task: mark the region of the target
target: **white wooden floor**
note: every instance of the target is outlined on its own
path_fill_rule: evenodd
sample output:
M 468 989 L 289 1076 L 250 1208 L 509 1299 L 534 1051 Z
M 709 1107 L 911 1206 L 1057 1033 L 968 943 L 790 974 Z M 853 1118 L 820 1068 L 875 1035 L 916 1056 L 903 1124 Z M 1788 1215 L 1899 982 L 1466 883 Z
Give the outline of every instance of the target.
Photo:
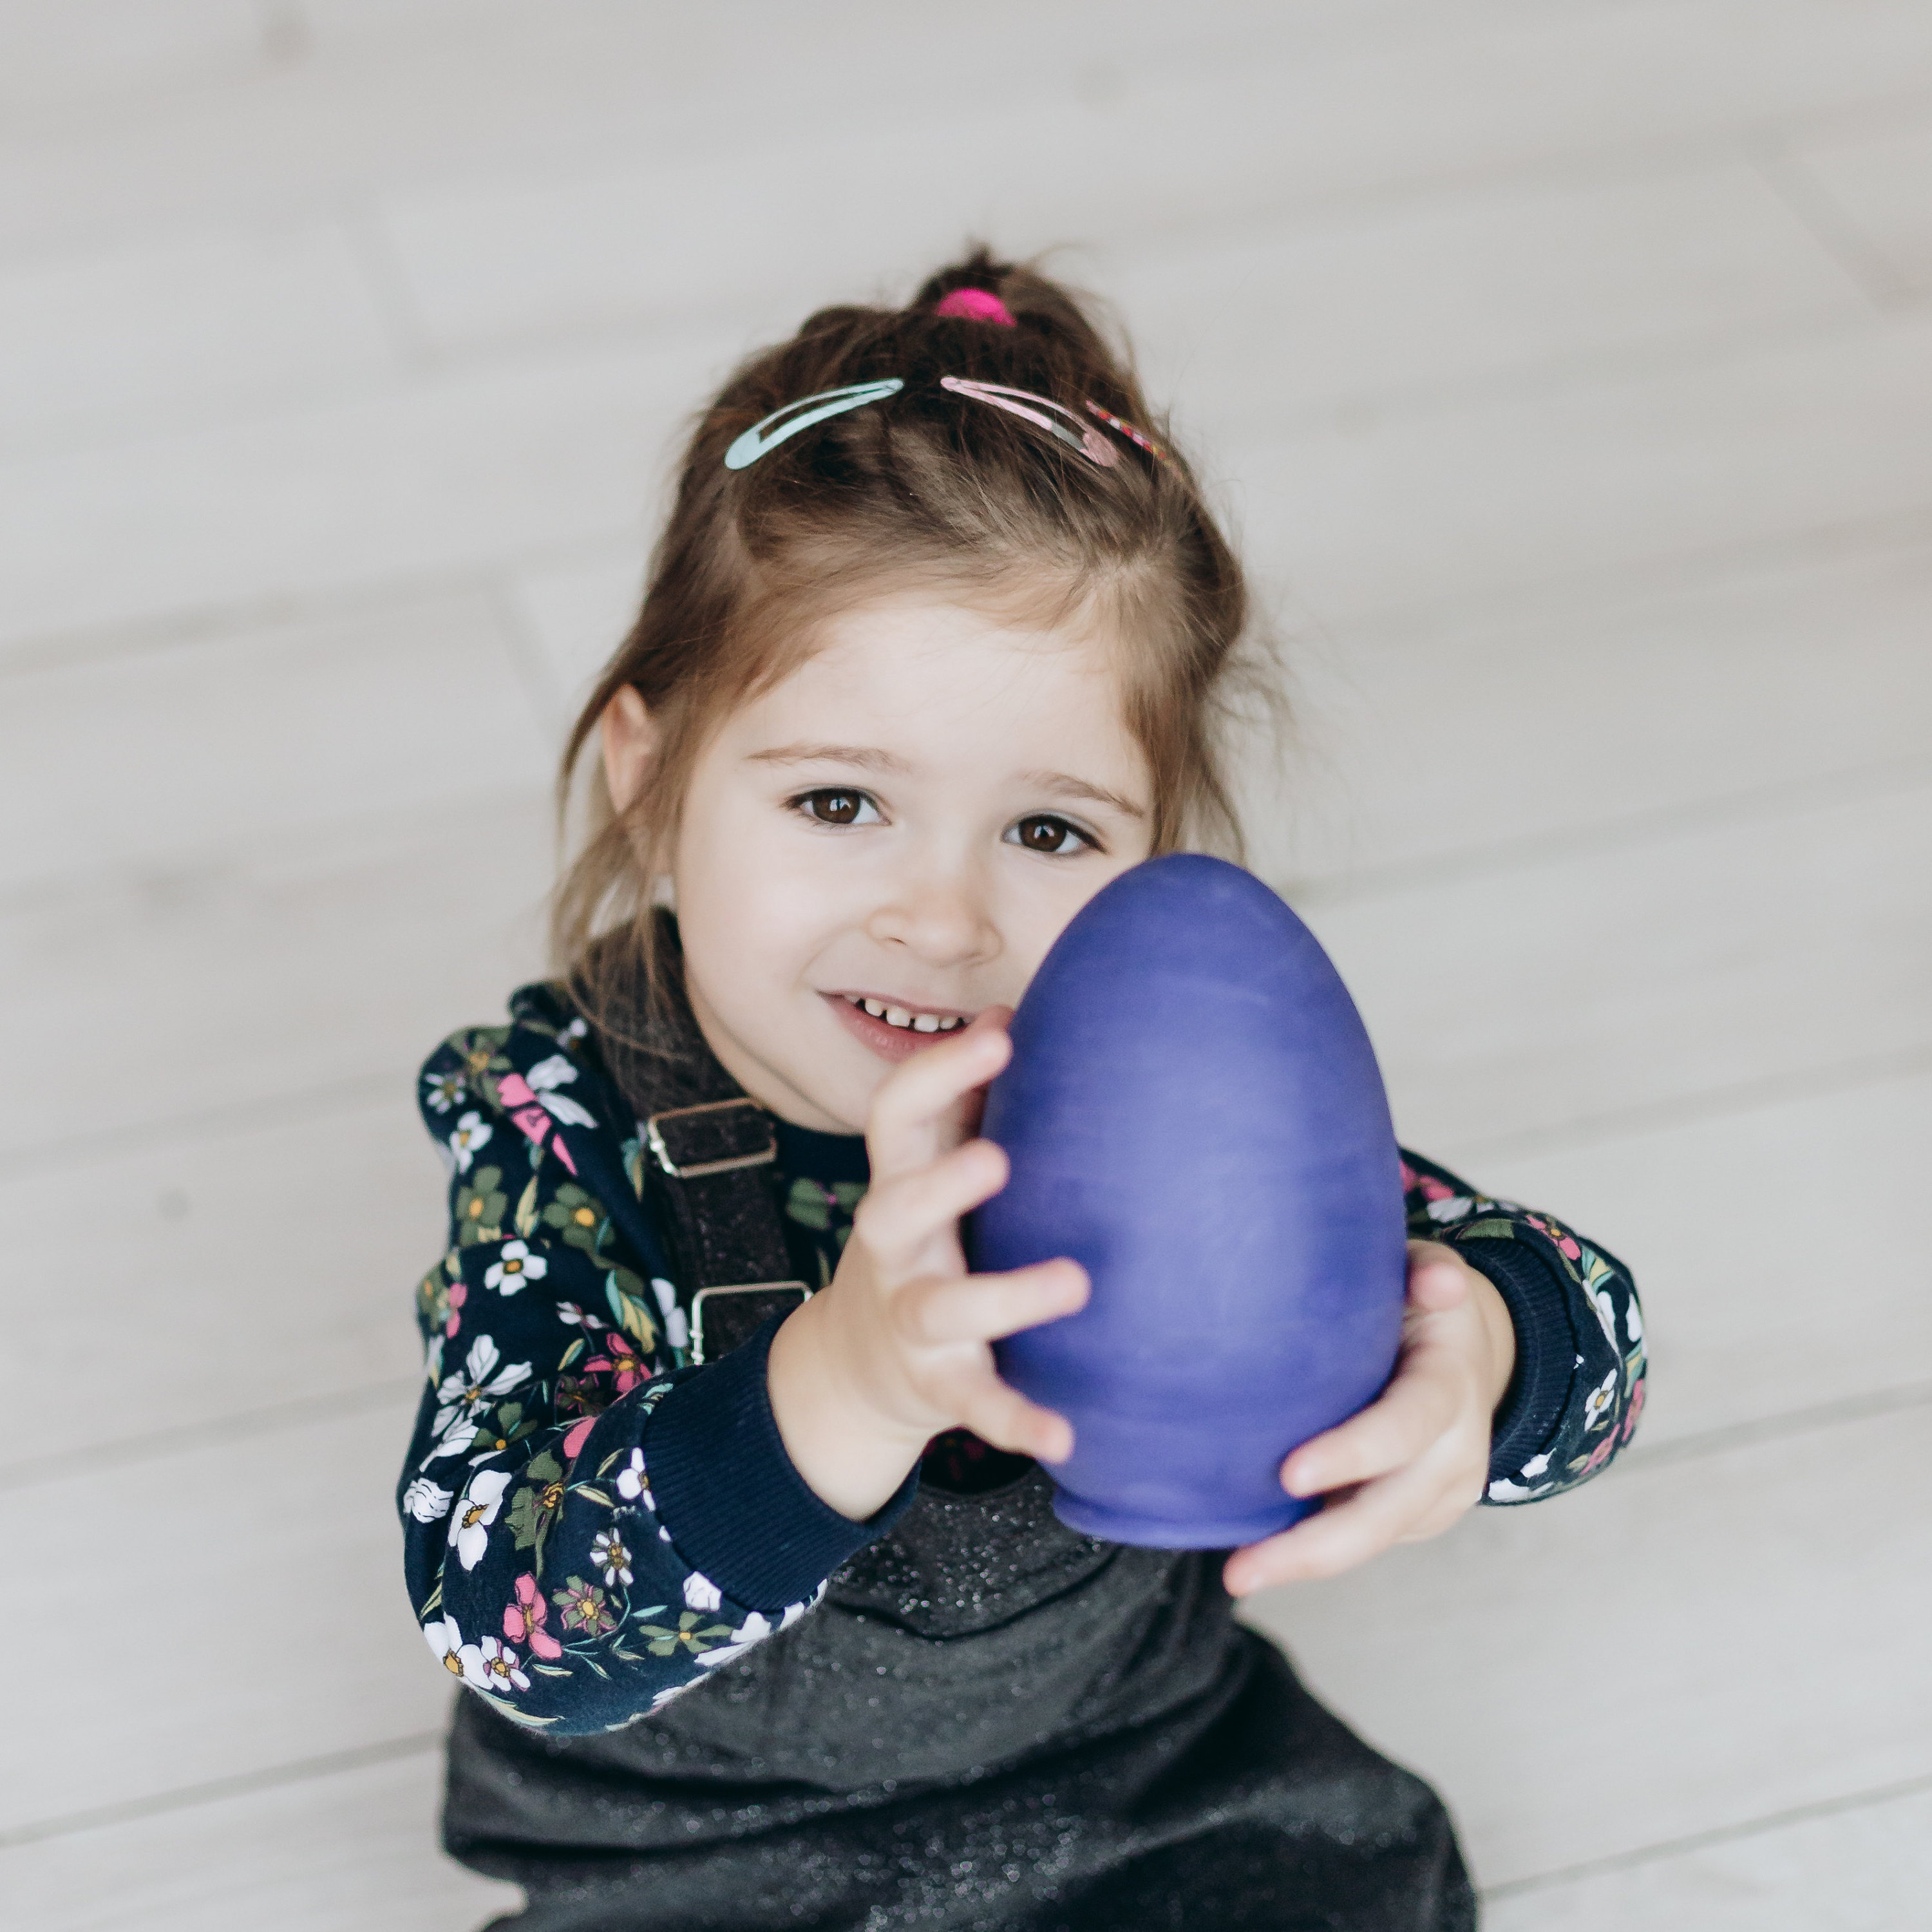
M 410 1627 L 388 1498 L 416 1370 L 409 1290 L 436 1248 L 439 1173 L 411 1120 L 410 1072 L 442 1030 L 489 1015 L 537 957 L 548 768 L 569 701 L 620 628 L 678 422 L 738 352 L 826 298 L 908 287 L 974 231 L 1016 251 L 1065 243 L 1064 268 L 1117 300 L 1236 519 L 1292 640 L 1304 744 L 1282 784 L 1257 784 L 1260 861 L 1316 920 L 1365 1004 L 1411 1141 L 1599 1234 L 1636 1268 L 1654 1335 L 1654 1405 L 1636 1451 L 1595 1487 L 1264 1605 L 1321 1692 L 1448 1794 L 1502 1932 L 1907 1932 L 1932 1922 L 1932 11 L 1922 0 L 1229 0 L 1207 5 L 506 0 L 8 0 L 0 8 L 0 729 L 4 1450 L 0 1901 L 38 1932 L 465 1932 L 506 1896 L 441 1861 L 432 1837 L 443 1686 Z

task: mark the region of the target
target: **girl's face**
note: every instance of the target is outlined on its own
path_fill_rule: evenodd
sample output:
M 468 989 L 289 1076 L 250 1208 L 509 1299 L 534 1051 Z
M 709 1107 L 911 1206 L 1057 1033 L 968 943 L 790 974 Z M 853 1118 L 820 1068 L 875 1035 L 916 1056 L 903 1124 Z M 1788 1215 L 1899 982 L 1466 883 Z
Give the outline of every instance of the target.
M 672 873 L 690 998 L 706 1039 L 747 1094 L 793 1124 L 829 1131 L 862 1131 L 873 1092 L 896 1063 L 992 1004 L 1016 1005 L 1047 950 L 1076 911 L 1108 880 L 1150 855 L 1152 800 L 1144 758 L 1125 727 L 1105 637 L 1028 626 L 910 592 L 862 605 L 828 626 L 824 643 L 796 672 L 728 719 L 697 762 L 686 799 Z M 626 797 L 649 752 L 650 724 L 633 693 L 605 716 L 605 754 L 614 796 Z

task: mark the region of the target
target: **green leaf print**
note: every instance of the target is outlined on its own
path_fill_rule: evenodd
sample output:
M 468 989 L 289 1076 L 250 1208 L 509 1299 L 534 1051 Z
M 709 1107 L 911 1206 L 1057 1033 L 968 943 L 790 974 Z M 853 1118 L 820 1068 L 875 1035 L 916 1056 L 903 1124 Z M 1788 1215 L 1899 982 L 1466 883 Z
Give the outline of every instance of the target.
M 639 1277 L 626 1269 L 614 1269 L 607 1278 L 607 1298 L 614 1318 L 621 1331 L 644 1351 L 655 1349 L 657 1330 L 654 1316 L 642 1297 L 644 1285 Z
M 515 1216 L 514 1223 L 517 1233 L 527 1240 L 534 1232 L 537 1223 L 536 1199 L 537 1195 L 537 1180 L 534 1173 L 520 1198 Z

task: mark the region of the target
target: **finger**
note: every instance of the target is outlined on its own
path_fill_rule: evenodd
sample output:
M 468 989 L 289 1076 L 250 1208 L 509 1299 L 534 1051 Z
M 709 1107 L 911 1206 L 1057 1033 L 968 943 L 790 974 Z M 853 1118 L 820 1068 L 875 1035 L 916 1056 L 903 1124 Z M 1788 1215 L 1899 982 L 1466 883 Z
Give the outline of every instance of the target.
M 1430 1312 L 1440 1312 L 1458 1305 L 1467 1298 L 1468 1286 L 1467 1265 L 1448 1250 L 1432 1244 L 1418 1244 L 1412 1246 L 1406 1295 L 1411 1304 Z
M 874 1256 L 890 1264 L 908 1263 L 936 1234 L 952 1234 L 958 1220 L 1004 1187 L 1009 1170 L 1008 1158 L 996 1143 L 980 1140 L 964 1144 L 930 1162 L 872 1187 L 854 1216 L 854 1234 Z
M 1089 1293 L 1088 1277 L 1076 1262 L 1061 1258 L 1006 1273 L 920 1283 L 905 1291 L 893 1304 L 893 1318 L 908 1340 L 918 1346 L 939 1346 L 964 1342 L 988 1342 L 1072 1313 L 1084 1304 Z
M 874 1095 L 867 1126 L 868 1148 L 874 1181 L 928 1164 L 940 1150 L 939 1138 L 945 1115 L 974 1090 L 989 1081 L 1005 1066 L 1011 1052 L 1010 1039 L 990 1009 L 958 1034 L 917 1052 L 901 1063 Z
M 992 1446 L 1049 1462 L 1063 1462 L 1072 1452 L 1074 1438 L 1072 1426 L 1063 1415 L 1031 1402 L 988 1369 L 975 1375 L 949 1406 L 973 1432 Z
M 1297 1448 L 1286 1460 L 1281 1471 L 1283 1485 L 1293 1496 L 1315 1496 L 1348 1484 L 1368 1481 L 1413 1462 L 1452 1426 L 1460 1410 L 1456 1378 L 1424 1353 L 1405 1356 L 1390 1385 L 1378 1400 L 1346 1422 Z
M 1236 1596 L 1281 1583 L 1335 1576 L 1366 1562 L 1430 1520 L 1457 1486 L 1444 1472 L 1424 1466 L 1408 1468 L 1364 1484 L 1345 1500 L 1333 1502 L 1284 1532 L 1235 1552 L 1224 1569 L 1223 1583 Z

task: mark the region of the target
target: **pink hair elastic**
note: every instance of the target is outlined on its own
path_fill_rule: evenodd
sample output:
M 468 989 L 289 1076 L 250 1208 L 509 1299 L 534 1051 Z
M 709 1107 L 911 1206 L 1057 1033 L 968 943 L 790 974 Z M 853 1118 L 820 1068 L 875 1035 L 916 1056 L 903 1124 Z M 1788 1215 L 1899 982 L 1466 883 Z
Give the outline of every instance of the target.
M 934 312 L 936 316 L 974 320 L 1009 327 L 1016 327 L 1016 319 L 998 296 L 987 290 L 974 286 L 962 286 L 950 292 L 934 306 Z
M 1011 387 L 946 376 L 940 379 L 940 388 L 982 402 L 1033 423 L 1101 467 L 1112 467 L 1118 460 L 1117 451 L 1095 430 L 1083 423 L 1072 411 L 1046 398 Z
M 1095 416 L 1154 457 L 1164 463 L 1172 463 L 1168 452 L 1135 426 L 1108 411 L 1090 398 L 1086 400 L 1085 407 Z

